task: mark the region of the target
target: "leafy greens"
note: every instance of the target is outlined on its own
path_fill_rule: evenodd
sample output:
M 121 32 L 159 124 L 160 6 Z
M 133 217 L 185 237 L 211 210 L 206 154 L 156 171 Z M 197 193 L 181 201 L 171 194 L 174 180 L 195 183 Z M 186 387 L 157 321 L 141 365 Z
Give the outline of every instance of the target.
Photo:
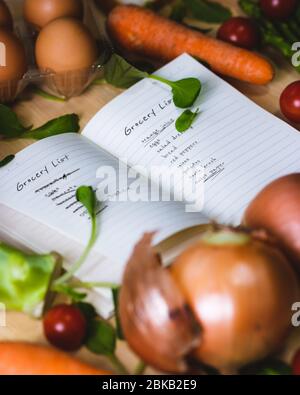
M 78 115 L 74 114 L 67 114 L 49 121 L 45 124 L 38 128 L 34 129 L 33 130 L 33 126 L 25 126 L 23 125 L 14 111 L 8 107 L 0 103 L 0 136 L 1 136 L 7 139 L 14 138 L 20 138 L 41 139 L 55 135 L 66 133 L 78 133 L 80 129 L 79 123 L 79 119 Z

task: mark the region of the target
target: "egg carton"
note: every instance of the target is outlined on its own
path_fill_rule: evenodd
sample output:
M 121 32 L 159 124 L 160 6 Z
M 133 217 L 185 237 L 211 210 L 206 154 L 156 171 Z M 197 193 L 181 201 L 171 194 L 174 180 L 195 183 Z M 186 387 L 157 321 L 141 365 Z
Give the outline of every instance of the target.
M 0 103 L 11 103 L 30 85 L 34 85 L 46 92 L 52 95 L 67 99 L 79 95 L 96 79 L 103 77 L 103 66 L 112 53 L 112 49 L 105 31 L 105 20 L 95 5 L 93 0 L 83 0 L 84 10 L 83 22 L 88 28 L 97 42 L 100 54 L 96 62 L 90 67 L 83 69 L 56 73 L 51 70 L 46 70 L 40 71 L 36 64 L 34 52 L 37 31 L 24 20 L 22 11 L 23 7 L 23 0 L 10 0 L 6 2 L 11 12 L 14 22 L 14 32 L 21 40 L 24 46 L 26 53 L 28 65 L 28 70 L 20 80 L 7 81 L 0 84 Z

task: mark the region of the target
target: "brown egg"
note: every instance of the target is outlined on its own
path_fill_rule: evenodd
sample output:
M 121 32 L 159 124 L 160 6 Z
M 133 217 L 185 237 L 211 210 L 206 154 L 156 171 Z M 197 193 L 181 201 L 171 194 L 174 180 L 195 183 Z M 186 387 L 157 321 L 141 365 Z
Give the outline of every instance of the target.
M 96 61 L 98 53 L 97 45 L 96 41 L 82 22 L 72 18 L 60 18 L 51 22 L 42 29 L 37 39 L 35 52 L 36 56 L 36 60 L 39 68 L 43 70 L 51 70 L 58 73 L 86 68 L 90 66 Z
M 98 54 L 98 50 L 96 41 L 83 23 L 73 18 L 60 18 L 51 22 L 41 30 L 37 38 L 35 51 L 37 64 L 41 71 L 52 71 L 56 73 L 54 76 L 49 76 L 47 83 L 52 86 L 57 93 L 67 97 L 78 95 L 88 83 L 91 76 L 91 67 L 97 59 Z
M 11 32 L 3 28 L 0 28 L 0 43 L 2 44 L 0 48 L 0 83 L 6 82 L 12 80 L 17 80 L 21 79 L 27 70 L 26 54 L 23 46 L 20 40 Z
M 13 21 L 12 16 L 8 7 L 6 3 L 2 0 L 0 0 L 0 27 L 6 28 L 12 30 L 13 26 Z
M 82 0 L 25 0 L 24 2 L 23 9 L 24 17 L 26 21 L 34 26 L 39 29 L 43 27 L 52 21 L 58 18 L 63 17 L 73 17 L 81 19 L 83 15 L 83 7 Z
M 26 54 L 23 46 L 20 40 L 10 31 L 4 28 L 0 28 L 0 102 L 10 102 L 14 100 L 17 94 L 20 84 L 19 80 L 23 77 L 27 70 Z

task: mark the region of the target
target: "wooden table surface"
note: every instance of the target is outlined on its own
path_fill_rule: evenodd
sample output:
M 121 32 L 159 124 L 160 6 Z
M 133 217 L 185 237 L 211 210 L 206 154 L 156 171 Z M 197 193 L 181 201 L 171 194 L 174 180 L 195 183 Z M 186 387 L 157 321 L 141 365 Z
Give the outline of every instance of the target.
M 31 93 L 26 93 L 26 97 L 16 103 L 14 108 L 25 124 L 31 124 L 38 126 L 52 118 L 61 115 L 65 113 L 74 112 L 80 115 L 82 128 L 88 122 L 91 117 L 121 91 L 106 84 L 91 86 L 86 92 L 79 97 L 73 98 L 66 102 L 52 102 Z M 283 89 L 291 82 L 300 79 L 300 77 L 286 61 L 280 58 L 276 58 L 276 76 L 273 82 L 265 87 L 257 87 L 234 81 L 229 81 L 242 92 L 258 104 L 274 114 L 280 117 L 279 102 L 279 96 Z M 5 328 L 0 328 L 0 340 L 20 340 L 41 343 L 45 343 L 40 322 L 29 318 L 22 314 L 10 313 L 7 316 L 7 324 Z M 20 140 L 1 141 L 0 148 L 0 159 L 9 154 L 18 152 L 21 149 L 32 143 L 32 141 L 18 139 Z M 125 344 L 118 344 L 118 353 L 120 357 L 131 370 L 134 367 L 137 360 L 127 348 Z M 102 357 L 95 356 L 84 350 L 79 353 L 79 357 L 85 360 L 100 366 L 107 366 L 106 361 Z M 290 339 L 285 357 L 289 359 L 295 347 L 300 344 L 300 337 L 297 341 L 297 332 Z M 180 239 L 177 237 L 168 241 L 164 248 L 169 248 L 181 241 L 188 239 L 194 232 L 186 232 L 181 235 Z M 228 0 L 221 3 L 231 6 L 235 15 L 241 14 L 235 0 Z

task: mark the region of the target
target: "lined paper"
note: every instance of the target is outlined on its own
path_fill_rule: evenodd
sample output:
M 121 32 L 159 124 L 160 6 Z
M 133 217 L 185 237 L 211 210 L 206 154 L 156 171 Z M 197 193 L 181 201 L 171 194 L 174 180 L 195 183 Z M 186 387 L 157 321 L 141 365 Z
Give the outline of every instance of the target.
M 38 142 L 34 144 L 17 154 L 15 160 L 0 170 L 1 181 L 0 188 L 0 203 L 17 211 L 55 230 L 63 238 L 60 244 L 56 238 L 52 244 L 50 239 L 47 240 L 47 249 L 55 250 L 67 256 L 71 255 L 66 248 L 66 238 L 71 238 L 80 244 L 82 248 L 87 243 L 90 231 L 90 220 L 85 208 L 76 200 L 75 193 L 78 187 L 82 185 L 90 185 L 97 191 L 99 181 L 96 176 L 97 169 L 102 166 L 110 166 L 118 172 L 119 168 L 119 162 L 109 154 L 103 151 L 85 137 L 75 134 L 66 134 L 52 137 Z M 95 251 L 99 253 L 98 260 L 109 258 L 111 269 L 105 270 L 99 265 L 98 281 L 120 281 L 124 265 L 134 245 L 145 231 L 158 231 L 154 242 L 158 242 L 182 229 L 208 221 L 200 214 L 185 213 L 184 205 L 179 202 L 110 202 L 105 201 L 99 207 L 98 221 L 100 229 Z M 31 240 L 31 236 L 36 230 L 32 222 L 32 227 L 26 223 L 28 244 Z M 91 277 L 85 281 L 96 279 L 95 274 L 87 264 L 84 273 L 78 273 L 85 275 L 90 272 Z M 12 227 L 21 228 L 21 224 L 12 220 Z
M 149 169 L 153 165 L 162 165 L 173 168 L 192 169 L 196 172 L 204 169 L 205 195 L 205 204 L 203 213 L 210 218 L 221 222 L 238 224 L 242 217 L 244 209 L 261 188 L 277 177 L 293 172 L 300 171 L 300 133 L 293 128 L 258 106 L 188 55 L 182 55 L 155 74 L 171 80 L 192 77 L 199 78 L 203 86 L 202 93 L 192 109 L 199 108 L 200 113 L 192 128 L 183 134 L 177 133 L 174 123 L 182 110 L 176 109 L 172 101 L 169 87 L 150 79 L 143 80 L 116 98 L 102 109 L 90 122 L 84 131 L 84 135 L 118 157 L 127 157 L 130 166 L 142 165 Z

